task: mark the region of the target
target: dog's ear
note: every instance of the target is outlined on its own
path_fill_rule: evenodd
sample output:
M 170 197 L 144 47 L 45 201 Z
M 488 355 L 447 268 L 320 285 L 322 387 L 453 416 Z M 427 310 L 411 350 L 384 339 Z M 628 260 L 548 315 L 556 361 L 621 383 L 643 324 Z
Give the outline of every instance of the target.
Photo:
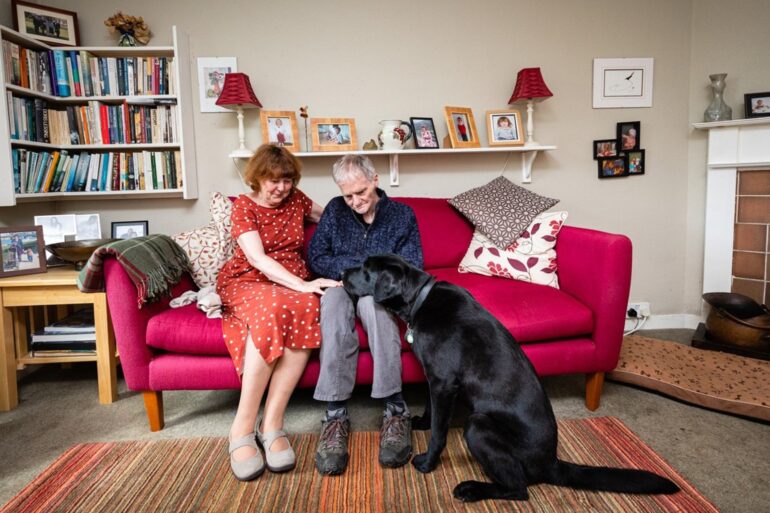
M 396 279 L 390 271 L 383 269 L 379 274 L 375 282 L 373 298 L 374 298 L 375 302 L 381 303 L 389 299 L 402 295 L 402 280 Z

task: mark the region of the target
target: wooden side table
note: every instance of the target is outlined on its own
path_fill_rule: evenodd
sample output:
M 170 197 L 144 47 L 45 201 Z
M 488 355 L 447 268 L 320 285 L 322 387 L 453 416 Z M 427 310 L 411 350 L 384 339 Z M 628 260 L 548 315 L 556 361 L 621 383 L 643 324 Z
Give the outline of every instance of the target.
M 18 364 L 36 364 L 93 361 L 97 362 L 99 402 L 106 405 L 117 400 L 116 354 L 114 334 L 109 316 L 105 293 L 81 293 L 76 285 L 77 271 L 71 268 L 54 268 L 45 273 L 4 278 L 0 279 L 0 411 L 8 411 L 18 406 L 18 396 L 16 372 Z M 20 315 L 14 315 L 13 308 L 44 305 L 68 305 L 71 304 L 92 304 L 94 308 L 94 317 L 96 337 L 96 355 L 84 355 L 47 357 L 31 356 L 27 351 L 27 334 L 20 321 Z M 16 347 L 20 348 L 24 354 L 17 354 Z M 16 329 L 16 340 L 14 336 L 14 325 Z

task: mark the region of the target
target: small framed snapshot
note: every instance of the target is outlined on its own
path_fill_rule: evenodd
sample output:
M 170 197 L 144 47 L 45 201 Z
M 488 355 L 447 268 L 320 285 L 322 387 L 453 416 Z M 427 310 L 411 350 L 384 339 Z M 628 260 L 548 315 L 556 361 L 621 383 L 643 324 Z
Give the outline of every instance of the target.
M 626 154 L 622 154 L 612 157 L 602 157 L 598 158 L 598 178 L 614 178 L 624 176 L 628 176 L 628 158 Z
M 13 21 L 14 29 L 24 35 L 52 45 L 61 46 L 79 46 L 79 36 L 77 22 L 77 14 L 74 12 L 19 0 L 12 0 Z
M 42 226 L 22 226 L 20 227 L 6 227 L 0 228 L 0 254 L 2 258 L 2 265 L 0 269 L 0 277 L 5 277 L 46 272 L 46 261 L 44 247 Z
M 639 150 L 631 151 L 626 152 L 628 163 L 628 175 L 640 175 L 645 174 L 645 152 L 644 148 Z
M 198 57 L 197 62 L 199 87 L 200 109 L 202 113 L 216 113 L 229 112 L 228 109 L 216 105 L 216 102 L 220 95 L 224 84 L 224 76 L 228 73 L 237 72 L 237 59 L 234 57 Z
M 633 122 L 619 122 L 616 129 L 617 135 L 617 149 L 622 152 L 624 151 L 637 150 L 640 148 L 640 121 L 635 121 Z
M 605 139 L 601 140 L 593 140 L 593 159 L 595 160 L 601 157 L 605 157 L 616 156 L 618 155 L 617 143 L 617 139 Z
M 751 118 L 770 116 L 770 92 L 766 92 L 762 93 L 755 93 L 745 94 L 745 118 Z
M 93 214 L 79 214 L 75 216 L 76 220 L 76 230 L 75 239 L 79 241 L 84 240 L 102 239 L 100 217 L 100 215 L 95 213 Z
M 489 146 L 511 146 L 524 145 L 524 140 L 520 110 L 495 110 L 486 112 L 487 130 Z
M 433 118 L 415 117 L 410 117 L 410 121 L 412 128 L 412 132 L 414 136 L 415 148 L 420 149 L 436 149 L 440 148 L 433 120 Z
M 353 151 L 357 149 L 357 142 L 355 122 L 354 118 L 311 118 L 312 147 L 313 151 Z
M 260 117 L 262 133 L 267 143 L 285 147 L 288 151 L 296 152 L 300 151 L 298 126 L 295 113 L 292 111 L 260 111 Z
M 148 235 L 148 221 L 129 221 L 111 222 L 111 237 L 115 239 L 131 239 Z
M 42 227 L 44 243 L 46 245 L 65 241 L 67 236 L 75 236 L 77 231 L 76 226 L 76 220 L 75 215 L 54 215 L 34 216 L 34 224 Z
M 453 148 L 471 148 L 480 147 L 479 138 L 471 108 L 447 106 L 445 108 L 445 116 L 450 139 Z
M 653 95 L 653 58 L 620 58 L 602 59 L 596 58 L 593 62 L 593 108 L 623 108 L 652 107 Z

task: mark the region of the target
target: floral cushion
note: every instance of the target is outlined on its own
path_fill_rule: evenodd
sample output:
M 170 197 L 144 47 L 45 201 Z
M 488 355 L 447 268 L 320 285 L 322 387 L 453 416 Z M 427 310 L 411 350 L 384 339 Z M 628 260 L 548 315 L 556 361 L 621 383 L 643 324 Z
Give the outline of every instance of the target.
M 493 242 L 497 246 L 503 248 L 507 247 L 517 239 L 537 215 L 554 206 L 560 200 L 544 197 L 514 184 L 507 179 L 501 176 L 484 185 L 465 192 L 449 200 L 450 204 L 456 208 L 473 224 L 475 228 Z
M 560 212 L 544 213 L 537 215 L 516 241 L 503 249 L 499 248 L 487 237 L 478 230 L 474 232 L 470 245 L 458 268 L 458 272 L 467 272 L 526 281 L 559 289 L 555 246 L 558 234 L 568 214 L 565 210 Z
M 227 260 L 234 254 L 234 243 L 231 236 L 231 223 L 232 201 L 217 191 L 211 194 L 210 207 L 211 222 L 204 226 L 171 236 L 186 252 L 190 261 L 190 272 L 194 281 L 199 288 L 210 286 L 215 286 L 218 273 Z

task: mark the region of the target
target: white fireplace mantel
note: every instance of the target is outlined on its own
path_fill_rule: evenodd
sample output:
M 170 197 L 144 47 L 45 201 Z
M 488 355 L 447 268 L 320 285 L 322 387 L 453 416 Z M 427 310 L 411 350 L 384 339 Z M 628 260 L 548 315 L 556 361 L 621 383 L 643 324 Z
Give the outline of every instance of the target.
M 770 117 L 715 122 L 693 123 L 694 128 L 709 130 L 708 146 L 706 206 L 705 220 L 703 292 L 727 292 L 731 291 L 732 262 L 737 174 L 738 170 L 770 169 Z

